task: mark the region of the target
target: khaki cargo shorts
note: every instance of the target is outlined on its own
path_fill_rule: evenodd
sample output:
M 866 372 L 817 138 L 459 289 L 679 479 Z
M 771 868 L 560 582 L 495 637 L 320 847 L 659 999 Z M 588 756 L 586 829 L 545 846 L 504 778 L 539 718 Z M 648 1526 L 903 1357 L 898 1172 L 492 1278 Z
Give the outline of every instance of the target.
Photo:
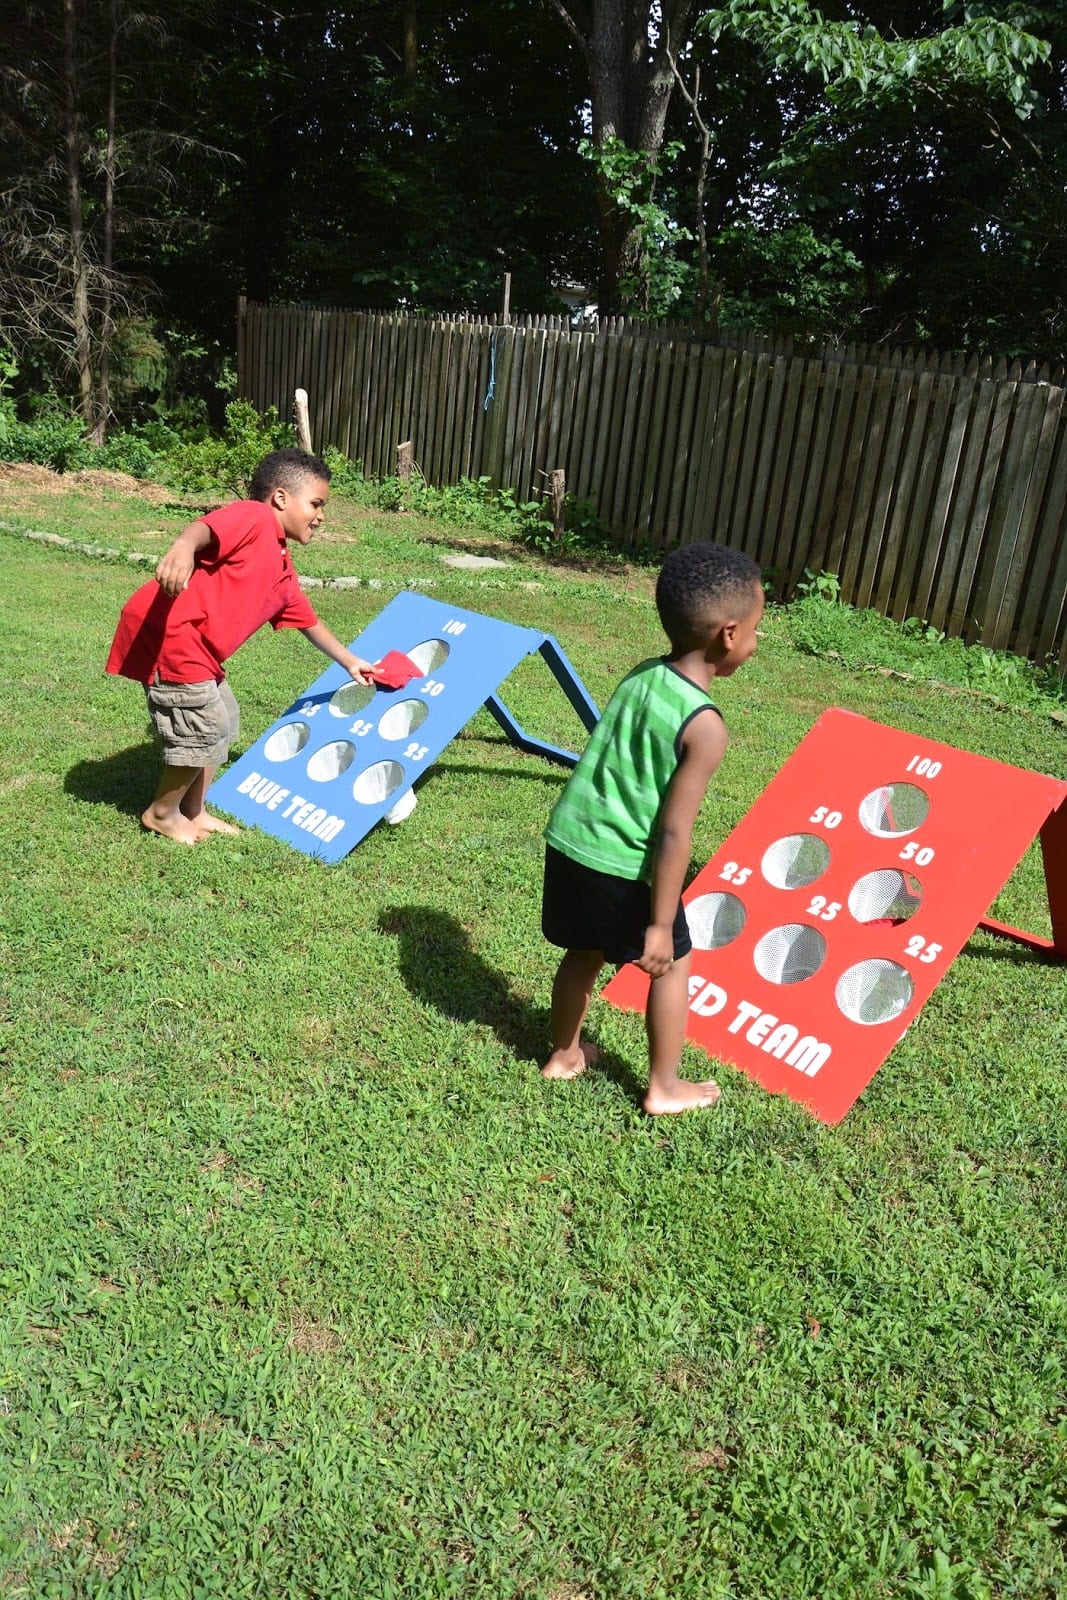
M 145 686 L 149 712 L 163 747 L 165 766 L 216 769 L 226 761 L 231 742 L 238 737 L 240 720 L 239 708 L 227 682 L 209 681 L 189 684 L 155 682 Z

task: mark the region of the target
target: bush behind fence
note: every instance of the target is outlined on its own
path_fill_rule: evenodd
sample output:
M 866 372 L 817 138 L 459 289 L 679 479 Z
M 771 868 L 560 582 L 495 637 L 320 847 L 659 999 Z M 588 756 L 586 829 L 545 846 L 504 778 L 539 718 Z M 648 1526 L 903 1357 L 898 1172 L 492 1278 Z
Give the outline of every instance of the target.
M 1067 665 L 1067 415 L 1063 372 L 1019 362 L 850 346 L 798 353 L 789 341 L 726 333 L 712 339 L 689 328 L 609 317 L 577 330 L 560 317 L 484 318 L 258 306 L 240 302 L 238 321 L 238 390 L 262 411 L 272 404 L 287 415 L 297 386 L 309 391 L 314 445 L 334 444 L 374 477 L 394 473 L 398 443 L 411 439 L 420 471 L 435 486 L 483 476 L 529 500 L 540 494 L 548 471 L 564 468 L 568 491 L 595 504 L 622 547 L 647 541 L 659 547 L 711 537 L 749 551 L 789 592 L 807 571 L 839 574 L 842 600 L 904 619 L 913 615 L 952 635 Z

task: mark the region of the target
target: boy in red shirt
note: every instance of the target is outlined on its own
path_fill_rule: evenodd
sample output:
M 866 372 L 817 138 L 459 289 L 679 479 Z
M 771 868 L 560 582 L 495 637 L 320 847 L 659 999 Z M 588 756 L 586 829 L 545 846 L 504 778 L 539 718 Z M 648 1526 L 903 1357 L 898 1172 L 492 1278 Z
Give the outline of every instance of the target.
M 299 586 L 286 541 L 306 546 L 323 522 L 331 472 L 319 458 L 297 449 L 280 449 L 263 458 L 252 475 L 248 500 L 233 502 L 188 524 L 157 567 L 155 578 L 138 590 L 124 606 L 105 669 L 145 685 L 149 711 L 163 745 L 165 764 L 156 795 L 141 817 L 146 829 L 192 845 L 213 832 L 238 832 L 234 826 L 208 814 L 203 803 L 215 771 L 225 760 L 239 727 L 239 709 L 226 681 L 223 663 L 265 622 L 276 628 L 298 628 L 310 642 L 362 683 L 371 664 L 352 654 L 319 619 Z

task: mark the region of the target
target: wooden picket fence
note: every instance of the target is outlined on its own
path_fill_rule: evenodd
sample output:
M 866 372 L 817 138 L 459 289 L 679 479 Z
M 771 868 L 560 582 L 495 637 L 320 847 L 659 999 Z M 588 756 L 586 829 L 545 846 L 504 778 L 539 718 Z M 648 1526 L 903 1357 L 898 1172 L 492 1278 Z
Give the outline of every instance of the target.
M 238 318 L 238 391 L 258 408 L 289 414 L 297 386 L 309 391 L 313 443 L 335 445 L 373 477 L 395 472 L 397 444 L 411 439 L 418 468 L 436 486 L 483 476 L 529 500 L 539 495 L 552 468 L 563 468 L 569 493 L 591 501 L 623 546 L 648 540 L 659 547 L 712 537 L 750 552 L 788 594 L 807 572 L 838 574 L 842 600 L 902 619 L 914 616 L 951 635 L 1067 665 L 1067 412 L 1063 371 L 1026 363 L 854 346 L 798 351 L 789 341 L 609 318 L 575 330 L 563 317 L 486 318 L 259 306 L 241 301 Z

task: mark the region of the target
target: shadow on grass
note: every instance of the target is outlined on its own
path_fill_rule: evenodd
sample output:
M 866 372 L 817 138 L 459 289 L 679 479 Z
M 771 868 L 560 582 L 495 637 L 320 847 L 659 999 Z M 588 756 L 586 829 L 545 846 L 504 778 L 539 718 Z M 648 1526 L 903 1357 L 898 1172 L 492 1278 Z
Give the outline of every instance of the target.
M 160 746 L 151 739 L 97 760 L 84 760 L 70 768 L 64 778 L 64 791 L 77 799 L 93 804 L 109 805 L 123 814 L 139 818 L 155 792 L 162 766 Z M 242 752 L 235 749 L 229 758 L 235 761 Z
M 160 748 L 151 740 L 99 759 L 80 761 L 68 771 L 63 782 L 65 792 L 86 803 L 111 805 L 121 813 L 139 818 L 155 790 L 160 768 Z
M 518 1058 L 540 1063 L 548 1056 L 550 1035 L 550 1013 L 547 1006 L 533 1005 L 516 997 L 504 975 L 490 966 L 471 947 L 469 935 L 457 918 L 430 906 L 385 907 L 378 919 L 378 931 L 397 937 L 399 944 L 399 972 L 409 992 L 451 1020 L 490 1027 L 504 1046 Z M 615 1054 L 603 1050 L 593 1070 L 618 1084 L 630 1098 L 639 1103 L 645 1091 L 627 1063 Z

